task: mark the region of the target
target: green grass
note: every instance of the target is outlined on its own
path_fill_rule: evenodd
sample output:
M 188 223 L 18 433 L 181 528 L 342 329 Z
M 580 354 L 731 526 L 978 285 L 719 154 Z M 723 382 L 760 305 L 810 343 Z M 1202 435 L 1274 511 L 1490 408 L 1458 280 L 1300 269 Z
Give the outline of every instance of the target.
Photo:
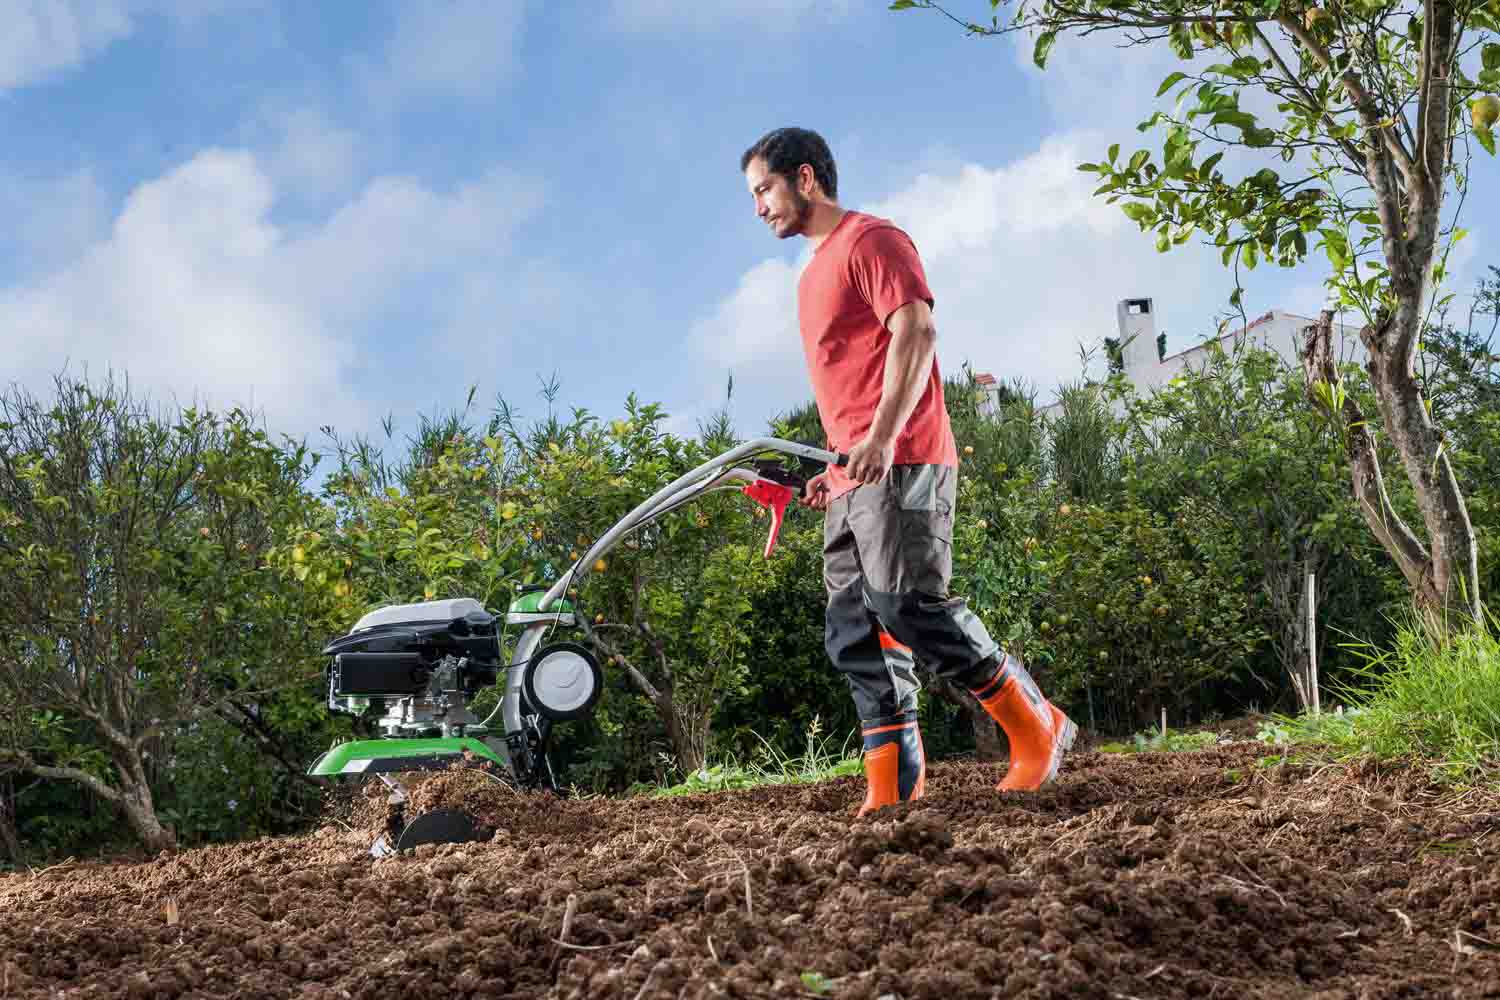
M 1155 729 L 1135 733 L 1130 742 L 1110 742 L 1099 745 L 1098 751 L 1110 753 L 1153 752 L 1182 752 L 1200 750 L 1216 744 L 1219 738 L 1218 734 L 1212 731 L 1178 732 L 1169 728 L 1165 730 Z
M 662 787 L 644 787 L 637 790 L 653 797 L 664 797 L 779 785 L 808 783 L 835 778 L 863 774 L 862 759 L 857 753 L 851 757 L 846 750 L 836 754 L 828 749 L 829 737 L 820 738 L 822 724 L 815 718 L 807 733 L 805 752 L 799 756 L 789 756 L 763 740 L 761 748 L 749 762 L 742 762 L 729 758 L 710 764 L 690 774 L 682 782 Z
M 1353 708 L 1343 713 L 1278 719 L 1261 730 L 1260 739 L 1273 744 L 1317 743 L 1328 746 L 1337 760 L 1370 757 L 1382 760 L 1417 758 L 1429 763 L 1440 776 L 1465 782 L 1495 771 L 1500 762 L 1500 640 L 1492 618 L 1453 632 L 1441 642 L 1414 619 L 1399 629 L 1393 648 L 1382 651 L 1361 642 L 1346 645 L 1363 659 L 1353 681 L 1339 690 Z

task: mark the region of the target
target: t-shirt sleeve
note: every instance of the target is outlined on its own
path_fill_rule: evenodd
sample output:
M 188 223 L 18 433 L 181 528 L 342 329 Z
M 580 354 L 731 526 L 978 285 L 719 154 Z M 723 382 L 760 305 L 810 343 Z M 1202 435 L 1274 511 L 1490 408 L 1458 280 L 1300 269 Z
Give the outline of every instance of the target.
M 914 244 L 907 234 L 894 226 L 876 226 L 860 236 L 851 249 L 849 263 L 851 281 L 884 326 L 892 313 L 906 304 L 921 299 L 934 306 L 934 299 L 927 284 L 923 267 Z

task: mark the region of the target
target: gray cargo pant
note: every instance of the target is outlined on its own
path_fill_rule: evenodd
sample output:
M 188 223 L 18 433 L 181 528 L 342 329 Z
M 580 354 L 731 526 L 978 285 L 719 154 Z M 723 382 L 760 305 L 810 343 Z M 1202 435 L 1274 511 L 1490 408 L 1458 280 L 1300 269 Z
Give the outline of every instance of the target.
M 825 514 L 824 575 L 828 598 L 824 645 L 833 663 L 845 676 L 861 720 L 866 725 L 915 709 L 920 684 L 914 671 L 917 658 L 933 673 L 970 686 L 990 676 L 982 666 L 999 652 L 999 647 L 963 599 L 947 594 L 952 572 L 952 531 L 958 470 L 940 465 L 896 465 L 881 483 L 861 485 L 829 503 Z

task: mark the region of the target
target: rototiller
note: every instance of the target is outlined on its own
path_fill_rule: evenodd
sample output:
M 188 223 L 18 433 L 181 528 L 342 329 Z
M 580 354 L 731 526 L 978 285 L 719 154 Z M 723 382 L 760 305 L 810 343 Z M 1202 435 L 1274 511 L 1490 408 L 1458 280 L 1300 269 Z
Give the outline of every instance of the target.
M 582 643 L 543 640 L 559 626 L 576 626 L 575 606 L 563 596 L 611 549 L 633 531 L 713 490 L 737 489 L 771 512 L 771 527 L 763 555 L 770 558 L 788 505 L 802 492 L 806 479 L 774 458 L 752 458 L 772 451 L 819 463 L 844 465 L 848 456 L 778 439 L 765 437 L 742 444 L 693 469 L 655 493 L 610 528 L 550 588 L 528 587 L 511 603 L 502 624 L 522 626 L 506 674 L 504 692 L 496 709 L 481 721 L 467 707 L 476 694 L 495 684 L 503 667 L 501 620 L 474 598 L 457 598 L 383 607 L 364 615 L 348 634 L 326 645 L 329 709 L 356 715 L 381 713 L 376 722 L 384 737 L 338 744 L 317 759 L 308 772 L 316 776 L 377 775 L 390 789 L 394 820 L 370 851 L 376 857 L 425 843 L 464 842 L 477 836 L 472 818 L 456 809 L 435 809 L 405 823 L 401 812 L 407 796 L 393 774 L 474 764 L 495 779 L 526 788 L 559 789 L 546 750 L 554 725 L 590 716 L 602 691 L 603 677 L 598 659 Z M 490 727 L 499 714 L 499 733 Z

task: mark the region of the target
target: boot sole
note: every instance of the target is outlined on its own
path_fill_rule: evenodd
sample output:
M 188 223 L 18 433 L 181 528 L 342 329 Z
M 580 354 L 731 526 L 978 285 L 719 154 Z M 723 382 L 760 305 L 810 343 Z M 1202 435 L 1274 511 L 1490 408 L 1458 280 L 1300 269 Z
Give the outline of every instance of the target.
M 1056 778 L 1064 755 L 1073 747 L 1077 737 L 1077 726 L 1071 719 L 1059 712 L 1062 722 L 1062 728 L 1057 739 L 1054 743 L 1048 771 L 1042 780 L 1041 787 L 1049 784 Z

